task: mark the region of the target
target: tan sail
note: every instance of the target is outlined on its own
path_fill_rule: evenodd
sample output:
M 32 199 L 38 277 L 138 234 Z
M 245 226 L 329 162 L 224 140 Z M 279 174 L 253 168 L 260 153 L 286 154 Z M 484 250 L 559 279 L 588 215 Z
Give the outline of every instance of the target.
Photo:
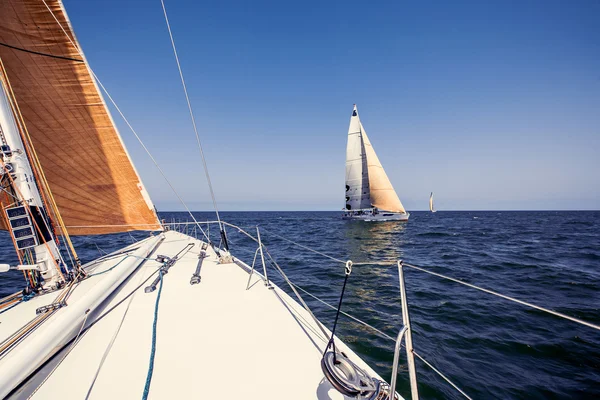
M 371 204 L 379 209 L 387 211 L 404 213 L 405 210 L 378 158 L 364 128 L 361 123 L 360 127 L 364 144 L 367 161 L 371 202 Z
M 84 59 L 73 43 L 77 44 L 61 2 L 56 0 L 46 0 L 52 14 L 41 0 L 1 0 L 0 5 L 0 58 L 24 125 L 25 140 L 33 147 L 52 195 L 70 235 L 100 234 L 133 230 L 159 229 L 159 223 L 152 203 L 129 157 Z

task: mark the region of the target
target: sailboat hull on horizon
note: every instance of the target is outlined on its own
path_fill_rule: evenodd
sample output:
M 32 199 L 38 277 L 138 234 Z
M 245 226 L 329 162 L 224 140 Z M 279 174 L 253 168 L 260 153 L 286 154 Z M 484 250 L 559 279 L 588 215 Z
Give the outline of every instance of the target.
M 383 167 L 376 154 L 359 117 L 356 105 L 354 105 L 349 127 L 346 156 L 346 204 L 341 218 L 346 219 L 369 221 L 407 221 L 410 215 L 404 208 Z
M 342 219 L 353 220 L 360 220 L 369 222 L 378 221 L 382 222 L 391 221 L 408 221 L 410 213 L 395 213 L 384 211 L 380 211 L 373 209 L 367 209 L 365 210 L 357 210 L 347 211 L 342 214 Z

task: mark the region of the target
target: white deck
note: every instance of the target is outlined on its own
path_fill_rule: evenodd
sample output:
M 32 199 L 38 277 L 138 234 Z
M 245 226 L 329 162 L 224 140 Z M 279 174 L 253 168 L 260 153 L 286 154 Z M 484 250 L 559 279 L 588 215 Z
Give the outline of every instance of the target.
M 345 399 L 330 385 L 321 372 L 320 359 L 327 341 L 307 312 L 279 288 L 268 290 L 259 275 L 254 275 L 247 291 L 248 271 L 235 264 L 218 264 L 216 254 L 209 248 L 201 270 L 202 282 L 191 286 L 190 279 L 196 268 L 201 242 L 176 232 L 166 232 L 164 240 L 154 254 L 173 256 L 191 242 L 195 245 L 165 274 L 159 309 L 155 363 L 149 399 L 191 398 L 252 399 Z M 148 372 L 155 305 L 158 291 L 144 294 L 144 288 L 154 279 L 155 275 L 133 294 L 84 333 L 78 342 L 67 355 L 60 354 L 52 361 L 63 360 L 41 385 L 43 376 L 55 367 L 48 366 L 33 380 L 16 393 L 16 397 L 27 396 L 38 386 L 34 399 L 56 398 L 59 392 L 62 399 L 101 399 L 141 398 Z M 149 261 L 137 270 L 103 309 L 108 310 L 129 294 L 161 266 L 155 261 Z M 9 329 L 3 321 L 17 311 L 22 319 L 11 326 L 21 325 L 35 315 L 34 309 L 50 302 L 42 298 L 37 298 L 0 315 L 0 329 Z M 335 344 L 374 378 L 379 376 L 338 339 Z M 89 285 L 93 284 L 93 278 L 83 282 L 76 288 L 71 301 Z M 119 261 L 114 259 L 98 265 L 97 271 L 105 270 Z M 119 273 L 117 268 L 103 275 Z M 7 337 L 4 330 L 0 337 Z

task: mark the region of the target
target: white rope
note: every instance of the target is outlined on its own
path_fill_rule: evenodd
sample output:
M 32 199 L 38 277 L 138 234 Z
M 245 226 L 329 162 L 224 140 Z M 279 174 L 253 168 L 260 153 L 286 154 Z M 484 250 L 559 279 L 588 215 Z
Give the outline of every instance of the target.
M 199 135 L 196 123 L 188 93 L 183 74 L 171 29 L 165 5 L 163 0 L 161 0 L 161 3 L 171 42 L 180 77 L 187 103 L 192 123 L 201 157 L 205 174 L 209 188 L 218 222 L 221 231 L 223 231 L 223 225 L 222 225 L 213 189 L 205 156 Z
M 600 331 L 600 326 L 595 324 L 590 323 L 577 318 L 572 317 L 565 314 L 561 313 L 530 303 L 487 289 L 462 281 L 448 276 L 430 271 L 426 269 L 409 264 L 405 263 L 401 265 L 414 269 L 433 275 L 479 290 L 505 299 L 526 306 L 572 321 L 592 328 Z
M 326 338 L 330 336 L 325 329 L 322 324 L 315 316 L 312 311 L 305 302 L 301 296 L 297 291 L 292 283 L 284 272 L 271 255 L 266 246 L 262 245 L 269 259 L 271 260 L 272 264 L 280 274 L 285 281 L 287 282 L 291 289 L 294 293 L 303 306 L 313 319 Z
M 190 215 L 193 220 L 203 233 L 206 238 L 207 236 L 196 220 L 191 211 L 171 183 L 157 162 L 123 113 L 105 87 L 86 61 L 85 64 L 91 74 L 102 89 L 124 121 L 130 129 L 140 144 L 146 152 L 165 180 L 173 192 Z M 73 41 L 60 22 L 47 4 L 45 0 L 42 1 L 68 39 L 84 60 L 86 59 L 83 53 Z
M 345 312 L 340 310 L 341 314 L 342 314 L 351 319 L 369 328 L 378 333 L 383 337 L 390 340 L 395 342 L 395 339 L 391 336 L 387 334 L 367 323 Z M 306 294 L 325 305 L 333 310 L 337 310 L 337 308 L 314 295 L 294 283 L 291 284 Z

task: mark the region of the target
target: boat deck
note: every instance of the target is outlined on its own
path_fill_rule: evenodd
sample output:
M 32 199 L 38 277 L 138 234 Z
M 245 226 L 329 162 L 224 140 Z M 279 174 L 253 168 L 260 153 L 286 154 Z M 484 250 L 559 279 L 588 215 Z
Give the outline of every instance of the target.
M 209 247 L 201 269 L 201 284 L 190 285 L 190 280 L 196 268 L 202 242 L 180 233 L 169 231 L 154 253 L 173 257 L 182 250 L 187 249 L 164 277 L 158 308 L 155 361 L 148 399 L 161 399 L 185 397 L 235 399 L 345 399 L 324 377 L 320 364 L 321 357 L 328 340 L 307 312 L 278 287 L 270 289 L 265 286 L 261 276 L 255 272 L 247 289 L 249 274 L 247 267 L 234 264 L 219 264 L 216 253 Z M 121 286 L 117 294 L 104 303 L 101 319 L 94 318 L 93 326 L 82 333 L 75 345 L 69 344 L 12 396 L 20 398 L 32 395 L 34 399 L 55 398 L 59 392 L 62 399 L 142 398 L 149 370 L 154 316 L 159 289 L 147 294 L 143 289 L 154 280 L 161 265 L 155 261 L 146 261 Z M 380 379 L 378 375 L 338 339 L 336 345 L 369 374 Z M 95 271 L 105 271 L 120 260 L 115 258 L 97 265 Z M 97 277 L 118 272 L 119 266 Z M 76 288 L 73 295 L 82 290 L 82 286 Z

